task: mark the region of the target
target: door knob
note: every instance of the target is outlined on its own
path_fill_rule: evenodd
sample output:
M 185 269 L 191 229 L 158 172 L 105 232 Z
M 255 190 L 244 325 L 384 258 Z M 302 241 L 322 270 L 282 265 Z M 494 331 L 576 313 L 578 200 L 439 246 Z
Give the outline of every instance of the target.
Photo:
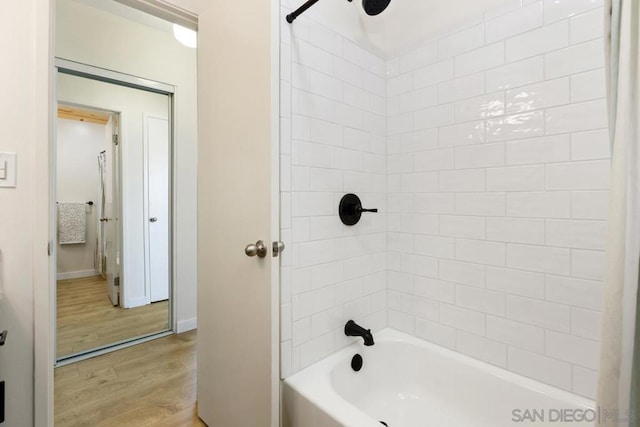
M 148 220 L 152 223 L 154 223 L 158 221 L 158 218 L 157 217 L 153 217 Z
M 267 248 L 263 241 L 259 240 L 256 244 L 250 244 L 246 246 L 245 250 L 245 254 L 250 257 L 253 257 L 257 255 L 260 259 L 266 257 L 267 253 Z

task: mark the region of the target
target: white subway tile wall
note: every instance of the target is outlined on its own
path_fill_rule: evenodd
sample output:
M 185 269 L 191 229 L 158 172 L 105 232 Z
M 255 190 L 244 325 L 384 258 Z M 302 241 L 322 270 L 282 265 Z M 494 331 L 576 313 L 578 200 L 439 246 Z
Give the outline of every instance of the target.
M 389 260 L 400 259 L 389 263 L 389 325 L 487 362 L 588 397 L 594 398 L 598 365 L 609 172 L 602 21 L 603 5 L 601 0 L 556 0 L 515 2 L 484 16 L 484 22 L 423 43 L 424 47 L 438 44 L 439 52 L 420 68 L 394 69 L 397 58 L 389 59 L 388 106 L 401 105 L 388 110 L 388 200 Z M 429 211 L 439 228 L 425 227 L 416 215 Z M 426 316 L 411 309 L 417 304 L 432 303 Z M 408 228 L 397 223 L 407 216 L 416 219 Z M 437 177 L 417 175 L 422 170 L 437 171 Z M 414 50 L 399 57 L 400 63 L 417 54 Z M 437 87 L 437 103 L 433 94 Z
M 282 257 L 281 365 L 284 378 L 343 347 L 353 340 L 344 336 L 344 324 L 351 319 L 376 331 L 387 326 L 387 235 L 386 204 L 387 170 L 386 61 L 303 14 L 291 25 L 283 24 L 281 46 L 281 213 L 282 240 L 288 245 Z M 338 216 L 338 205 L 342 195 L 352 192 L 360 196 L 365 207 L 381 209 L 379 214 L 365 214 L 356 228 L 342 225 Z M 431 93 L 419 93 L 402 100 L 406 111 L 437 104 L 437 88 Z M 416 257 L 410 270 L 416 274 L 434 274 L 437 268 L 436 264 L 427 267 Z M 422 64 L 417 54 L 415 59 L 406 59 L 402 69 L 420 68 Z M 428 306 L 411 311 L 424 317 Z M 413 127 L 412 114 L 410 123 L 398 122 L 400 128 Z M 413 180 L 406 180 L 407 191 L 414 191 Z M 293 8 L 283 3 L 283 18 Z M 407 217 L 407 229 L 417 220 Z M 425 230 L 432 232 L 437 231 L 437 223 Z
M 284 378 L 354 341 L 344 336 L 343 323 L 352 318 L 375 331 L 389 326 L 496 365 L 590 398 L 595 396 L 600 334 L 609 165 L 602 30 L 603 0 L 514 1 L 465 26 L 459 26 L 422 42 L 395 57 L 383 59 L 304 15 L 281 29 L 281 120 L 282 238 L 288 245 L 282 259 L 282 373 Z M 361 223 L 351 228 L 341 224 L 336 211 L 342 194 L 357 191 L 366 207 L 380 208 L 379 214 L 364 215 Z M 283 0 L 283 16 L 293 6 Z

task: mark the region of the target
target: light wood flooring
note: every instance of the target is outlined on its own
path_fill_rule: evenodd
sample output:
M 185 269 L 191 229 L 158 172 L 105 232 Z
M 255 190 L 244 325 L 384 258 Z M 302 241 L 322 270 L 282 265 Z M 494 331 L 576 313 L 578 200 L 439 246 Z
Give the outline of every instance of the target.
M 185 427 L 206 426 L 196 416 L 196 331 L 159 339 L 67 366 L 55 369 L 55 427 L 92 427 L 97 426 L 142 427 L 146 426 L 161 427 Z
M 126 310 L 112 305 L 108 295 L 107 282 L 100 276 L 86 278 L 58 281 L 57 292 L 57 356 L 59 357 L 82 352 L 129 339 L 168 329 L 168 302 L 166 301 Z

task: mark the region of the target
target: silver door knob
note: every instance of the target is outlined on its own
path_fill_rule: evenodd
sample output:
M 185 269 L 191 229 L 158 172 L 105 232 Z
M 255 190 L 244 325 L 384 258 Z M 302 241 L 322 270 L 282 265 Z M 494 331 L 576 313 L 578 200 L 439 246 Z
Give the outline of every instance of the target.
M 259 240 L 256 244 L 250 244 L 246 246 L 245 250 L 245 254 L 250 257 L 253 257 L 257 255 L 260 259 L 266 257 L 267 253 L 267 248 L 263 241 Z
M 158 221 L 158 218 L 157 217 L 153 217 L 148 220 L 152 223 L 154 223 Z

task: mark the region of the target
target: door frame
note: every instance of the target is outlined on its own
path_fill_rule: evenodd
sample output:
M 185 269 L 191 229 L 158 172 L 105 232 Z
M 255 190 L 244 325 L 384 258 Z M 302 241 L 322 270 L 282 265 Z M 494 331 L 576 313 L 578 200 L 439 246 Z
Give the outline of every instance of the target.
M 113 136 L 120 137 L 123 133 L 121 128 L 123 119 L 126 112 L 124 108 L 112 106 L 105 106 L 99 107 L 91 105 L 73 102 L 58 99 L 56 103 L 56 109 L 61 105 L 80 108 L 87 110 L 110 114 L 111 120 L 115 120 L 115 124 L 111 124 L 111 132 Z M 118 185 L 121 185 L 122 179 L 120 174 L 122 161 L 120 149 L 117 153 L 113 160 L 113 167 L 112 174 L 116 175 Z M 122 209 L 121 188 L 118 187 L 117 197 L 117 202 L 115 205 L 114 212 L 120 219 L 122 216 Z M 116 230 L 117 240 L 117 244 L 120 245 L 122 240 L 122 233 L 121 222 L 118 222 L 118 226 Z M 54 123 L 55 135 L 55 139 L 52 143 L 53 152 L 57 152 L 57 122 Z M 52 255 L 56 260 L 57 265 L 57 242 L 53 243 Z M 53 164 L 52 176 L 56 177 L 57 167 L 57 163 L 54 159 L 51 164 Z M 57 182 L 53 182 L 54 194 L 57 192 Z M 56 276 L 56 283 L 54 287 L 57 295 L 57 285 L 58 279 Z M 57 303 L 54 309 L 57 314 Z M 55 217 L 55 212 L 53 212 L 53 218 L 57 221 Z M 118 271 L 118 277 L 122 272 Z M 56 328 L 57 326 L 57 316 L 56 317 Z M 115 251 L 119 251 L 118 246 Z M 121 299 L 120 294 L 117 298 Z M 57 336 L 56 338 L 56 347 L 57 345 Z
M 271 235 L 274 240 L 281 242 L 281 195 L 280 168 L 281 126 L 280 109 L 281 87 L 281 27 L 283 20 L 280 0 L 270 0 L 271 10 L 271 78 L 271 192 Z M 271 427 L 280 427 L 282 423 L 281 412 L 281 392 L 282 388 L 281 377 L 281 269 L 282 253 L 279 257 L 271 257 L 271 341 L 272 345 L 271 358 L 271 389 L 272 413 Z
M 55 120 L 57 108 L 55 52 L 55 0 L 35 2 L 34 40 L 36 65 L 34 75 L 36 89 L 37 107 L 34 119 L 37 134 L 34 157 L 36 174 L 34 178 L 35 201 L 33 258 L 34 262 L 33 280 L 34 294 L 34 424 L 38 426 L 53 427 L 54 413 L 55 316 L 55 282 L 56 260 L 50 254 L 56 230 L 55 218 L 51 213 L 51 202 L 55 193 L 55 179 L 51 179 L 51 171 L 55 170 L 52 153 L 55 141 Z M 271 4 L 271 73 L 272 171 L 272 237 L 280 237 L 280 179 L 279 172 L 280 134 L 280 0 L 269 0 Z M 271 294 L 272 364 L 272 427 L 280 426 L 280 296 L 279 257 L 272 260 Z M 198 26 L 198 14 L 183 7 L 175 0 L 115 0 L 129 5 L 137 9 L 197 30 Z M 175 323 L 177 304 L 173 304 L 173 318 Z M 204 9 L 205 0 L 198 5 Z M 175 252 L 171 258 L 175 263 Z

